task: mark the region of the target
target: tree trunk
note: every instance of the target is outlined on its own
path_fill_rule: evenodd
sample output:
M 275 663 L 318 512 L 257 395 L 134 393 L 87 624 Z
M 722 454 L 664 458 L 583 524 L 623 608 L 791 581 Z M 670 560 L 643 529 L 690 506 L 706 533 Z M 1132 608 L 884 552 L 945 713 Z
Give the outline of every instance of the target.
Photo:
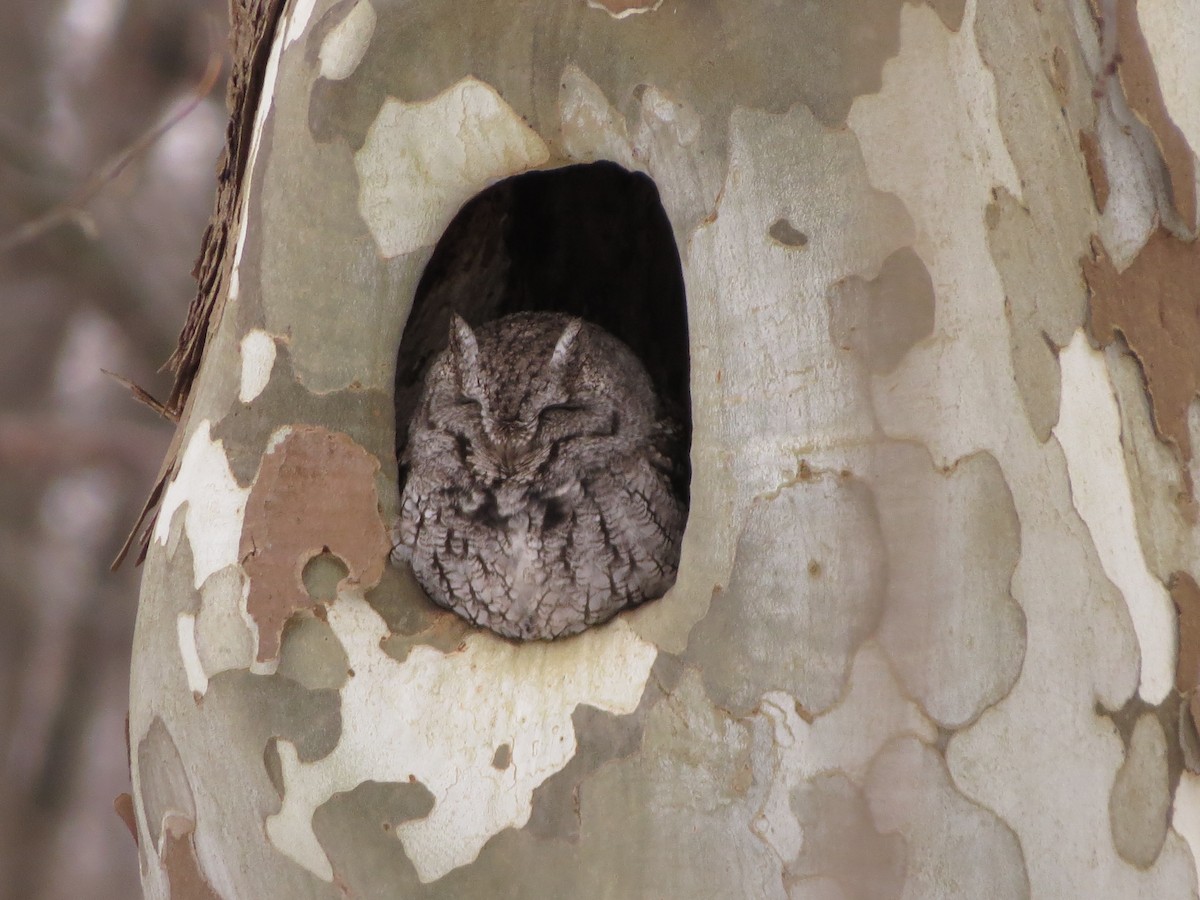
M 1200 146 L 1195 2 L 981 4 L 951 0 L 771 4 L 556 0 L 552 2 L 296 0 L 282 10 L 252 1 L 239 13 L 233 145 L 196 311 L 181 355 L 183 417 L 149 544 L 135 645 L 130 725 L 135 809 L 147 897 L 266 897 L 1196 897 L 1200 764 L 1190 702 L 1200 666 L 1200 544 L 1194 499 L 1199 333 L 1194 147 Z M 678 582 L 666 597 L 568 640 L 520 645 L 473 628 L 430 604 L 409 574 L 385 563 L 397 504 L 393 393 L 396 354 L 421 276 L 443 231 L 470 198 L 509 175 L 605 159 L 652 177 L 679 251 L 686 294 L 693 436 L 691 506 Z M 580 234 L 599 234 L 591 203 L 570 210 Z M 482 266 L 469 290 L 486 290 L 492 269 Z

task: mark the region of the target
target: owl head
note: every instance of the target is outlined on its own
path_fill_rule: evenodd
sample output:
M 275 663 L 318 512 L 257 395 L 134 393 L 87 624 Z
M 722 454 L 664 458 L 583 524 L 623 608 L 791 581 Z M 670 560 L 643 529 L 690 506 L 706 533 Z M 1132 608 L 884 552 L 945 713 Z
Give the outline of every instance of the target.
M 426 425 L 455 435 L 473 477 L 488 488 L 507 483 L 515 488 L 563 491 L 597 466 L 611 465 L 614 455 L 629 451 L 647 441 L 656 418 L 656 398 L 642 364 L 623 343 L 599 327 L 562 313 L 519 313 L 473 328 L 457 315 L 452 318 L 448 346 L 435 363 L 426 383 Z

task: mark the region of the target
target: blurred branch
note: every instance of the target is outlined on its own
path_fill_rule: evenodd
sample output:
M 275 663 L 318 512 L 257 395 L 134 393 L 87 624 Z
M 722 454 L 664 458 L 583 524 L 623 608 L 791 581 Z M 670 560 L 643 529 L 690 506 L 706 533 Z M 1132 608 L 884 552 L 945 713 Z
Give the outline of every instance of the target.
M 0 254 L 9 252 L 40 237 L 47 232 L 67 222 L 76 221 L 87 231 L 89 220 L 84 208 L 103 188 L 117 177 L 130 163 L 143 155 L 174 126 L 192 112 L 212 90 L 223 67 L 223 54 L 213 53 L 209 58 L 206 70 L 187 103 L 164 121 L 150 128 L 87 179 L 72 196 L 0 238 Z
M 85 423 L 50 414 L 2 414 L 0 418 L 0 466 L 10 470 L 18 467 L 27 471 L 52 472 L 96 464 L 117 464 L 139 473 L 154 469 L 171 435 L 169 426 L 136 425 L 126 420 L 114 420 L 109 423 Z

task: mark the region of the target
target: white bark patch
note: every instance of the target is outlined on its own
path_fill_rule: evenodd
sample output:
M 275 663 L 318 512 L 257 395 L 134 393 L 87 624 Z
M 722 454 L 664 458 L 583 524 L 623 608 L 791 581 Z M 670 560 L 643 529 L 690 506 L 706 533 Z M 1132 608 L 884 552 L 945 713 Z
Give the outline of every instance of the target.
M 1140 0 L 1137 5 L 1137 18 L 1153 59 L 1164 101 L 1171 118 L 1183 133 L 1194 152 L 1200 153 L 1200 30 L 1200 0 Z
M 350 11 L 341 22 L 328 33 L 319 50 L 320 73 L 322 77 L 331 80 L 342 80 L 352 74 L 360 63 L 372 38 L 377 21 L 377 14 L 369 0 L 361 0 Z
M 517 645 L 480 632 L 468 637 L 460 650 L 447 654 L 425 645 L 414 648 L 404 662 L 397 662 L 379 647 L 389 630 L 383 620 L 359 595 L 344 591 L 328 611 L 328 624 L 344 646 L 353 675 L 342 690 L 342 736 L 331 755 L 312 763 L 301 763 L 291 742 L 278 742 L 285 793 L 280 811 L 266 820 L 267 834 L 280 851 L 328 882 L 334 869 L 311 828 L 314 811 L 336 793 L 348 791 L 364 782 L 421 782 L 436 799 L 428 817 L 400 824 L 395 830 L 421 881 L 428 883 L 474 860 L 488 839 L 506 827 L 522 827 L 530 818 L 532 791 L 566 764 L 577 750 L 570 713 L 581 703 L 619 715 L 636 710 L 658 650 L 640 639 L 620 620 L 562 642 Z M 511 764 L 501 771 L 491 764 L 498 746 L 507 744 L 511 751 Z
M 1161 702 L 1173 686 L 1175 665 L 1175 617 L 1171 599 L 1164 586 L 1149 570 L 1138 535 L 1130 483 L 1123 456 L 1119 412 L 1102 352 L 1092 349 L 1080 329 L 1059 356 L 1062 375 L 1062 396 L 1059 423 L 1053 430 L 1066 456 L 1073 503 L 1088 527 L 1106 575 L 1119 588 L 1128 606 L 1141 651 L 1140 694 L 1151 706 Z
M 195 630 L 195 616 L 191 614 L 180 614 L 177 618 L 177 632 L 179 649 L 189 687 L 194 695 L 203 696 L 207 690 L 208 680 L 198 652 Z
M 248 404 L 258 397 L 268 384 L 277 353 L 274 338 L 266 331 L 259 329 L 253 329 L 244 336 L 240 344 L 240 351 L 242 367 L 238 395 L 240 402 Z
M 408 103 L 393 98 L 386 101 L 369 130 L 363 146 L 354 157 L 360 184 L 359 208 L 383 255 L 389 258 L 434 244 L 450 218 L 466 200 L 495 180 L 539 166 L 550 157 L 546 144 L 490 85 L 468 77 L 426 102 Z
M 301 36 L 307 27 L 312 15 L 317 0 L 295 0 L 293 11 L 287 24 L 285 47 L 290 45 Z
M 1138 253 L 1157 223 L 1157 203 L 1151 173 L 1134 134 L 1114 114 L 1110 104 L 1103 104 L 1098 110 L 1096 127 L 1102 161 L 1108 177 L 1110 189 L 1100 222 L 1098 231 L 1105 248 L 1118 270 L 1124 269 Z M 1126 116 L 1133 116 L 1125 109 Z
M 240 488 L 230 469 L 222 441 L 211 439 L 209 421 L 204 419 L 193 433 L 183 453 L 177 473 L 165 492 L 154 529 L 154 541 L 166 545 L 174 512 L 187 502 L 183 528 L 193 555 L 193 583 L 198 590 L 208 577 L 226 566 L 237 564 L 242 525 L 249 489 Z
M 635 158 L 628 134 L 625 117 L 612 107 L 601 88 L 576 66 L 568 64 L 562 76 L 559 102 L 561 121 L 561 139 L 565 150 L 570 159 L 587 162 L 603 159 L 611 160 L 630 170 L 639 170 L 641 166 Z
M 614 11 L 611 7 L 600 0 L 587 0 L 587 4 L 590 8 L 600 10 L 609 14 L 612 18 L 620 20 L 635 15 L 656 11 L 662 6 L 662 0 L 658 0 L 639 6 L 632 6 Z
M 704 118 L 692 105 L 650 84 L 644 89 L 632 134 L 632 151 L 634 158 L 644 163 L 646 170 L 654 179 L 675 222 L 697 223 L 715 212 L 725 178 L 725 164 L 717 155 L 705 152 L 702 137 Z

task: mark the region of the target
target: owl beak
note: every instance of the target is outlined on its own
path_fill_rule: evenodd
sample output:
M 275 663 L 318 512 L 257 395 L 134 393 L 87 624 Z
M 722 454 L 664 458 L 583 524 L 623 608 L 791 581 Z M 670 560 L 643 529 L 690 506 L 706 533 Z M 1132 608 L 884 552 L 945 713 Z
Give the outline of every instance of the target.
M 499 470 L 504 477 L 509 478 L 525 470 L 533 457 L 525 448 L 519 446 L 513 442 L 505 442 L 498 447 L 496 456 Z
M 524 435 L 514 426 L 507 426 L 502 425 L 494 440 L 490 442 L 490 449 L 500 474 L 507 479 L 525 469 L 533 457 L 529 449 Z

